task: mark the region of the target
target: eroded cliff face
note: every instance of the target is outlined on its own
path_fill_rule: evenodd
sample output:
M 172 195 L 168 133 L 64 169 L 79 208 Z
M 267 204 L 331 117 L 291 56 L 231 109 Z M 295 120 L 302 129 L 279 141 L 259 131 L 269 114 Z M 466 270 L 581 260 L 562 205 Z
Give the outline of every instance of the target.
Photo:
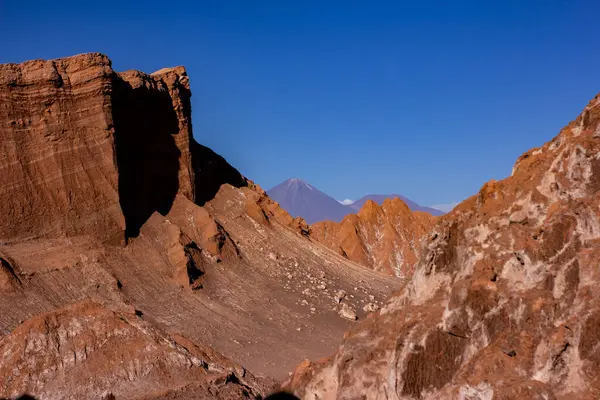
M 310 237 L 335 251 L 352 261 L 371 269 L 406 279 L 410 278 L 419 259 L 421 242 L 433 226 L 436 218 L 427 213 L 421 212 L 412 212 L 402 200 L 396 198 L 385 200 L 381 206 L 371 200 L 367 201 L 358 213 L 346 216 L 339 224 L 328 220 L 311 225 Z
M 113 239 L 125 231 L 128 237 L 137 235 L 140 228 L 153 212 L 167 215 L 177 193 L 201 204 L 214 196 L 222 183 L 226 182 L 238 187 L 246 185 L 245 179 L 219 156 L 195 142 L 192 136 L 189 80 L 184 67 L 166 68 L 149 75 L 138 71 L 114 72 L 107 56 L 95 53 L 48 61 L 39 60 L 0 66 L 0 87 L 3 158 L 4 173 L 0 177 L 2 207 L 6 222 L 1 226 L 0 237 L 8 241 L 24 238 L 70 236 L 84 234 L 96 236 L 102 239 Z
M 600 394 L 600 299 L 598 295 L 600 248 L 600 99 L 597 95 L 588 105 L 580 116 L 566 127 L 551 142 L 520 156 L 510 178 L 486 183 L 477 195 L 460 204 L 452 213 L 440 218 L 425 246 L 413 277 L 401 294 L 394 297 L 375 315 L 352 329 L 335 355 L 322 362 L 301 364 L 288 385 L 302 398 L 349 399 L 360 393 L 366 398 L 405 399 L 596 399 Z
M 98 54 L 87 54 L 72 58 L 49 61 L 39 60 L 18 64 L 0 65 L 0 121 L 2 132 L 2 156 L 0 180 L 0 197 L 3 219 L 0 229 L 2 241 L 8 241 L 45 235 L 74 234 L 97 231 L 106 234 L 117 233 L 123 226 L 117 187 L 118 175 L 114 164 L 111 107 L 112 70 L 108 58 Z
M 320 357 L 333 351 L 341 335 L 355 322 L 338 314 L 341 309 L 352 309 L 360 320 L 370 311 L 362 311 L 367 303 L 378 305 L 401 283 L 391 278 L 358 266 L 307 238 L 309 227 L 301 219 L 293 219 L 255 185 L 213 151 L 195 142 L 192 136 L 189 82 L 183 67 L 164 69 L 149 75 L 138 71 L 114 72 L 107 56 L 95 53 L 54 60 L 0 65 L 0 134 L 2 149 L 0 184 L 0 359 L 0 397 L 14 397 L 26 392 L 44 399 L 96 399 L 102 396 L 137 399 L 207 397 L 230 398 L 266 396 L 275 378 L 282 379 L 302 359 Z

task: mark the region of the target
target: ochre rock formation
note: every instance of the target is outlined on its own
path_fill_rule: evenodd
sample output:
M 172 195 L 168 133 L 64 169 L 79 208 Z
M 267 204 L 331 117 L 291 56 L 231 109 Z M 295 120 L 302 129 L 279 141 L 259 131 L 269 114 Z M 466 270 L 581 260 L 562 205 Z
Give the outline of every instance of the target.
M 404 202 L 398 198 L 385 200 L 381 206 L 371 200 L 367 201 L 357 214 L 351 214 L 347 216 L 339 223 L 328 221 L 320 222 L 310 226 L 310 237 L 332 249 L 350 260 L 374 270 L 402 278 L 410 278 L 419 259 L 421 241 L 430 231 L 437 218 L 425 212 L 412 212 Z
M 137 71 L 115 72 L 106 56 L 95 53 L 54 60 L 0 65 L 0 211 L 0 397 L 13 398 L 25 392 L 43 399 L 139 399 L 230 398 L 266 396 L 276 379 L 284 378 L 302 359 L 319 357 L 333 352 L 341 336 L 354 322 L 342 318 L 338 311 L 350 308 L 363 320 L 367 303 L 379 305 L 400 282 L 356 265 L 308 238 L 309 228 L 304 221 L 290 217 L 260 189 L 218 155 L 192 139 L 189 80 L 183 67 L 164 69 L 150 75 Z M 340 301 L 335 294 L 341 291 L 348 294 Z
M 96 232 L 101 235 L 116 233 L 124 226 L 119 204 L 118 179 L 113 157 L 114 138 L 112 133 L 113 123 L 110 112 L 111 106 L 112 71 L 108 58 L 97 54 L 91 54 L 53 61 L 36 60 L 20 64 L 0 65 L 0 120 L 2 155 L 0 181 L 0 200 L 3 222 L 0 227 L 0 236 L 4 242 L 40 236 Z
M 597 95 L 578 118 L 567 126 L 550 143 L 521 155 L 507 180 L 487 182 L 478 194 L 466 200 L 451 213 L 440 218 L 422 251 L 416 271 L 407 286 L 376 314 L 351 330 L 335 355 L 324 361 L 301 364 L 287 386 L 302 398 L 337 399 L 363 398 L 382 399 L 595 399 L 600 396 L 600 270 L 598 266 L 600 259 L 600 99 Z
M 265 387 L 249 374 L 238 372 L 242 369 L 208 348 L 204 350 L 182 338 L 166 334 L 145 321 L 140 313 L 132 309 L 110 310 L 94 302 L 82 302 L 51 312 L 34 317 L 21 325 L 0 342 L 0 374 L 3 378 L 0 387 L 1 393 L 15 395 L 28 391 L 34 393 L 41 398 L 107 398 L 111 395 L 130 399 L 139 398 L 141 392 L 150 397 L 167 398 L 173 392 L 186 393 L 194 398 L 242 398 L 265 391 Z

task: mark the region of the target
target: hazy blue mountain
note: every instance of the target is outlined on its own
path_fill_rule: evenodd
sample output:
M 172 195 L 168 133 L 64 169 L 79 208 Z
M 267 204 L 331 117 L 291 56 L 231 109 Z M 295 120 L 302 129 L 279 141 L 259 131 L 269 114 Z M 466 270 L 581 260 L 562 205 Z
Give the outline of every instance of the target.
M 353 209 L 341 204 L 335 199 L 322 192 L 305 182 L 296 178 L 292 178 L 287 180 L 267 191 L 267 193 L 271 198 L 279 203 L 279 205 L 294 217 L 299 216 L 303 218 L 310 224 L 325 220 L 331 220 L 337 222 L 341 221 L 346 214 L 354 213 Z
M 429 207 L 422 206 L 409 199 L 404 196 L 398 194 L 380 195 L 367 195 L 352 203 L 345 205 L 311 185 L 297 178 L 291 178 L 274 187 L 266 192 L 271 198 L 279 203 L 282 208 L 295 217 L 298 216 L 303 218 L 310 224 L 321 221 L 330 220 L 337 222 L 341 221 L 345 215 L 358 212 L 364 203 L 370 199 L 381 205 L 386 198 L 400 197 L 413 211 L 424 211 L 434 215 L 440 215 L 444 214 L 442 211 Z

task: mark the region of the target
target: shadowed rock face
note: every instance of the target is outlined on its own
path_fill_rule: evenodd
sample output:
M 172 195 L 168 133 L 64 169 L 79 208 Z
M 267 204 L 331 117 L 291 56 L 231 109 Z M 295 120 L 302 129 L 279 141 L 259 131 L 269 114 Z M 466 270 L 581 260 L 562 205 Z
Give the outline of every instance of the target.
M 0 211 L 0 397 L 14 398 L 24 393 L 43 399 L 115 399 L 254 398 L 268 394 L 276 379 L 284 378 L 301 360 L 331 354 L 342 335 L 354 322 L 340 316 L 341 310 L 362 319 L 403 283 L 358 266 L 308 238 L 310 229 L 304 220 L 290 216 L 221 157 L 192 139 L 189 80 L 183 67 L 164 69 L 149 75 L 138 71 L 114 72 L 107 56 L 95 53 L 54 60 L 0 65 Z
M 236 169 L 226 162 L 224 158 L 220 156 L 207 147 L 193 141 L 190 145 L 193 156 L 192 163 L 195 179 L 194 187 L 195 191 L 195 203 L 202 206 L 208 201 L 212 200 L 216 195 L 222 184 L 226 183 L 237 188 L 247 186 L 248 182 Z
M 120 204 L 125 218 L 126 230 L 126 238 L 137 236 L 141 227 L 155 211 L 165 216 L 169 211 L 179 188 L 180 151 L 174 142 L 174 135 L 179 134 L 179 125 L 170 94 L 163 81 L 141 74 L 124 74 L 124 80 L 119 75 L 114 75 L 112 101 L 114 121 L 116 157 L 119 179 L 118 183 Z
M 420 260 L 409 284 L 375 315 L 351 329 L 336 354 L 324 361 L 300 364 L 287 386 L 302 398 L 345 399 L 360 393 L 366 398 L 409 399 L 594 399 L 600 395 L 600 299 L 598 293 L 600 250 L 600 100 L 598 96 L 590 102 L 581 115 L 544 146 L 528 151 L 517 160 L 511 178 L 486 183 L 478 194 L 466 200 L 449 214 L 440 218 L 422 249 Z

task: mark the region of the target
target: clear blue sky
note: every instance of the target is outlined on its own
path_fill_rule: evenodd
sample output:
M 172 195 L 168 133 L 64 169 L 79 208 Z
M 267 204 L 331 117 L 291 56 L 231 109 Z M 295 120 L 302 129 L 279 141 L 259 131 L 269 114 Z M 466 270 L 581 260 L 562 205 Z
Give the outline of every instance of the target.
M 0 62 L 18 62 L 35 58 L 53 58 L 97 50 L 110 56 L 116 70 L 137 69 L 150 72 L 166 66 L 185 65 L 192 81 L 194 134 L 198 141 L 218 151 L 246 175 L 267 189 L 290 177 L 300 177 L 337 198 L 357 198 L 366 193 L 399 192 L 424 205 L 454 202 L 475 193 L 486 180 L 507 177 L 516 158 L 523 152 L 552 138 L 600 90 L 599 1 L 375 1 L 281 0 L 118 2 L 0 0 Z

